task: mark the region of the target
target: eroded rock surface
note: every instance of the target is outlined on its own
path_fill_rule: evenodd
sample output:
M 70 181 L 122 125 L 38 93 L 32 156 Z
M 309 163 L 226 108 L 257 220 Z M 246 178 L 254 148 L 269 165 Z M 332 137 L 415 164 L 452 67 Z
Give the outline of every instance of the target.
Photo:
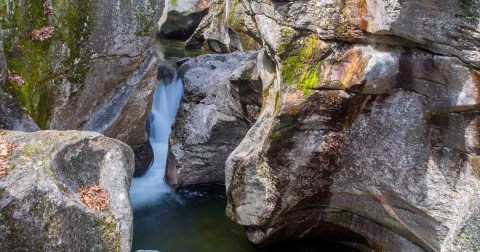
M 96 133 L 69 131 L 64 132 L 48 131 L 29 133 L 10 131 L 1 131 L 0 136 L 1 144 L 10 143 L 14 145 L 13 152 L 9 154 L 7 174 L 0 179 L 0 250 L 6 251 L 130 251 L 133 225 L 131 208 L 128 196 L 128 191 L 134 168 L 134 158 L 132 150 L 125 144 Z M 103 203 L 101 212 L 91 209 L 81 200 L 78 194 L 79 188 L 98 186 L 108 199 L 108 204 Z M 4 148 L 0 148 L 4 156 Z
M 194 36 L 207 39 L 208 29 L 201 31 L 202 27 L 224 26 L 223 29 L 246 34 L 263 44 L 266 52 L 258 63 L 267 65 L 259 71 L 263 84 L 263 105 L 260 115 L 242 142 L 229 157 L 226 163 L 226 182 L 229 201 L 227 215 L 247 228 L 248 239 L 260 245 L 278 241 L 318 236 L 344 240 L 363 250 L 410 251 L 452 251 L 475 250 L 478 246 L 475 225 L 478 215 L 480 181 L 478 156 L 479 70 L 479 1 L 356 1 L 241 1 L 220 1 L 210 10 L 225 14 L 224 19 L 254 20 L 248 25 L 233 26 L 234 21 L 222 22 L 206 17 Z M 238 3 L 244 11 L 240 18 L 229 14 Z M 238 49 L 226 38 L 220 51 Z
M 228 156 L 243 138 L 250 127 L 255 121 L 260 111 L 262 101 L 261 84 L 256 66 L 257 52 L 237 53 L 218 55 L 206 55 L 193 58 L 183 63 L 178 72 L 185 84 L 185 93 L 176 120 L 172 135 L 167 175 L 166 180 L 175 187 L 182 187 L 208 183 L 224 183 L 225 177 L 224 165 Z

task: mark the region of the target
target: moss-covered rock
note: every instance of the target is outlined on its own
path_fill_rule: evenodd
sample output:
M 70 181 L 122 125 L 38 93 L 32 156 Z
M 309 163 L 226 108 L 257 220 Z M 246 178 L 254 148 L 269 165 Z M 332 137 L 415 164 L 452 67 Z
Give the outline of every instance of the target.
M 6 177 L 0 178 L 0 241 L 0 250 L 7 251 L 130 251 L 132 232 L 132 215 L 128 194 L 128 190 L 134 167 L 132 150 L 121 142 L 104 137 L 100 134 L 85 132 L 68 132 L 46 131 L 34 133 L 3 131 L 0 135 L 2 140 L 15 144 L 15 148 L 9 159 L 9 166 Z M 85 205 L 77 193 L 79 188 L 88 187 L 96 184 L 105 191 L 110 202 L 105 211 L 96 211 Z
M 107 0 L 61 0 L 55 1 L 7 0 L 0 3 L 0 27 L 3 32 L 3 46 L 9 74 L 21 78 L 21 83 L 9 78 L 5 89 L 14 97 L 42 129 L 76 129 L 96 131 L 124 141 L 133 146 L 144 143 L 146 139 L 144 126 L 156 82 L 155 76 L 157 63 L 150 48 L 153 39 L 154 29 L 164 5 L 163 0 L 135 1 L 131 0 L 118 2 L 116 7 L 112 9 L 112 2 Z

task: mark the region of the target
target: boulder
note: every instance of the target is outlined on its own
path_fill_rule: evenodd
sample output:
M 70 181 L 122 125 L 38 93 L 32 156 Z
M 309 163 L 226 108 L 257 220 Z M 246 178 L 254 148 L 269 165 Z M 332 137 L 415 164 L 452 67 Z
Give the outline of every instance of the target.
M 32 133 L 9 131 L 0 131 L 0 168 L 5 172 L 0 174 L 0 250 L 5 251 L 131 251 L 133 217 L 128 194 L 131 179 L 134 169 L 134 157 L 131 148 L 121 142 L 103 136 L 97 133 L 69 131 L 64 132 L 54 131 L 43 131 Z
M 166 178 L 167 182 L 177 188 L 209 183 L 224 183 L 225 176 L 224 165 L 228 156 L 240 142 L 259 114 L 262 101 L 261 84 L 256 67 L 257 52 L 237 52 L 237 53 L 217 55 L 205 55 L 190 59 L 181 65 L 179 72 L 185 87 L 185 93 L 178 112 L 171 138 L 171 144 Z
M 258 119 L 226 161 L 226 182 L 228 199 L 227 216 L 246 227 L 248 238 L 253 242 L 262 245 L 293 239 L 320 237 L 343 241 L 363 250 L 407 251 L 438 251 L 470 249 L 478 247 L 478 239 L 474 234 L 479 197 L 480 182 L 478 157 L 479 72 L 475 57 L 466 57 L 465 51 L 477 49 L 475 38 L 462 35 L 448 48 L 440 46 L 451 35 L 459 31 L 460 18 L 471 33 L 476 31 L 465 16 L 451 16 L 461 10 L 452 2 L 433 10 L 404 0 L 399 5 L 367 2 L 370 6 L 408 13 L 413 12 L 412 5 L 424 12 L 434 12 L 440 23 L 452 21 L 445 31 L 431 25 L 429 34 L 412 27 L 408 32 L 405 27 L 412 23 L 406 21 L 401 32 L 392 26 L 372 33 L 366 32 L 356 23 L 355 5 L 321 1 L 316 3 L 276 1 L 251 2 L 241 1 L 254 19 L 263 42 L 271 66 L 259 71 L 263 84 L 263 106 Z M 333 17 L 341 17 L 319 24 L 318 18 Z M 431 40 L 426 44 L 407 34 L 415 32 L 410 35 Z M 346 19 L 351 26 L 338 28 Z M 332 11 L 327 15 L 314 13 Z M 420 19 L 411 13 L 412 20 Z
M 167 15 L 165 22 L 161 26 L 159 32 L 161 36 L 170 39 L 182 40 L 184 41 L 188 39 L 193 33 L 196 29 L 203 18 L 208 12 L 210 4 L 210 0 L 193 0 L 171 1 L 167 0 L 166 2 L 168 10 Z
M 7 90 L 42 129 L 68 130 L 69 129 L 95 131 L 120 140 L 134 147 L 146 142 L 145 124 L 150 108 L 156 81 L 157 60 L 150 48 L 153 41 L 154 28 L 164 6 L 163 1 L 130 1 L 115 2 L 104 0 L 39 1 L 32 3 L 14 0 L 0 1 L 0 9 L 9 11 L 0 16 L 0 26 L 3 30 L 4 48 L 8 71 L 24 80 L 19 84 L 11 80 L 7 81 Z

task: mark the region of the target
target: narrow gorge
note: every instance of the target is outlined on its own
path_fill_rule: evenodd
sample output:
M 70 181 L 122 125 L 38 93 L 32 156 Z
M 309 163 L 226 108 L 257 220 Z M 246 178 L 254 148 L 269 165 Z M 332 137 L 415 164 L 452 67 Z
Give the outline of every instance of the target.
M 149 0 L 0 0 L 0 251 L 9 251 L 329 251 L 480 251 L 480 0 Z

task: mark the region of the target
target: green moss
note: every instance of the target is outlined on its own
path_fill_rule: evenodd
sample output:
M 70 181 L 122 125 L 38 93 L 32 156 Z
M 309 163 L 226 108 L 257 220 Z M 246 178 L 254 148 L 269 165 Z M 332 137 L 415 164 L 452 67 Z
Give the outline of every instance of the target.
M 120 251 L 120 239 L 117 230 L 117 222 L 115 218 L 110 214 L 98 221 L 98 227 L 101 231 L 103 242 L 104 248 L 108 251 Z
M 464 13 L 467 17 L 468 18 L 475 22 L 478 22 L 478 19 L 480 19 L 480 5 L 478 0 L 459 0 L 460 7 Z
M 82 1 L 72 0 L 65 0 L 53 1 L 53 14 L 47 15 L 44 11 L 42 1 L 32 0 L 25 0 L 19 1 L 7 0 L 0 3 L 0 9 L 10 10 L 1 14 L 0 19 L 0 26 L 3 30 L 4 48 L 8 70 L 22 77 L 25 82 L 21 87 L 10 81 L 10 86 L 9 90 L 24 106 L 27 112 L 37 123 L 42 129 L 46 128 L 53 100 L 54 85 L 61 85 L 63 77 L 75 85 L 82 82 L 89 67 L 90 55 L 85 49 L 93 29 L 93 4 L 91 0 Z M 48 25 L 54 26 L 55 30 L 52 37 L 44 41 L 32 41 L 31 36 L 32 31 Z M 68 47 L 68 55 L 63 55 L 64 46 Z
M 320 42 L 316 35 L 311 35 L 309 36 L 298 40 L 294 38 L 289 39 L 293 42 L 282 43 L 279 48 L 279 55 L 283 56 L 281 71 L 283 84 L 291 85 L 295 85 L 297 89 L 302 91 L 306 94 L 311 93 L 319 79 L 319 67 L 318 65 L 323 48 L 320 47 L 319 42 Z

